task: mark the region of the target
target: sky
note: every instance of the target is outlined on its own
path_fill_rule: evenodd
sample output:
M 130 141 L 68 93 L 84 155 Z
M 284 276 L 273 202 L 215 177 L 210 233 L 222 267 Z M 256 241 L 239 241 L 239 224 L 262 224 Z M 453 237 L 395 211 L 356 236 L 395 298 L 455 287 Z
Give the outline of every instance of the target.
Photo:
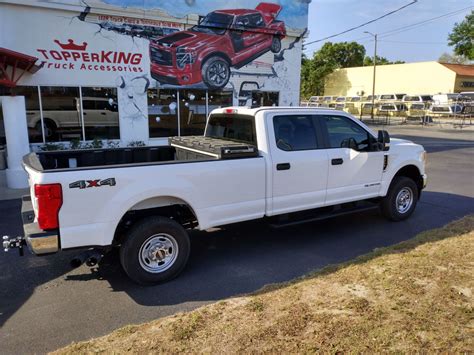
M 443 52 L 452 53 L 452 48 L 447 45 L 447 37 L 456 22 L 461 22 L 464 18 L 474 7 L 474 0 L 418 0 L 418 2 L 388 17 L 362 28 L 329 40 L 333 42 L 355 41 L 364 45 L 368 55 L 373 56 L 374 44 L 373 38 L 363 32 L 368 31 L 379 34 L 377 55 L 386 57 L 391 60 L 402 60 L 408 62 L 413 62 L 437 60 Z M 332 35 L 368 21 L 411 2 L 412 0 L 313 0 L 309 7 L 309 16 L 308 21 L 309 37 L 306 42 L 326 37 Z M 465 8 L 472 7 L 454 15 L 442 18 L 413 29 L 384 37 L 380 34 L 388 31 L 416 23 Z M 309 45 L 305 50 L 307 56 L 312 57 L 313 52 L 322 46 L 324 42 Z
M 214 10 L 221 9 L 226 9 L 241 8 L 254 9 L 260 3 L 266 1 L 262 0 L 183 0 L 180 1 L 174 0 L 102 0 L 106 3 L 123 7 L 134 7 L 148 9 L 158 8 L 163 10 L 176 17 L 183 17 L 190 13 L 194 13 L 204 15 Z M 307 10 L 309 0 L 270 0 L 269 2 L 277 3 L 281 5 L 282 9 L 277 19 L 284 20 L 288 27 L 299 29 L 304 29 L 307 19 Z

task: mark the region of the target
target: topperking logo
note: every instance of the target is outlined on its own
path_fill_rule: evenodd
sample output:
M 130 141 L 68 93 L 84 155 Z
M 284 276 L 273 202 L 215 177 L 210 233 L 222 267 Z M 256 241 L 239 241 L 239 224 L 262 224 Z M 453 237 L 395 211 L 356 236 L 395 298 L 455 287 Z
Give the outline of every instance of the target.
M 143 57 L 141 53 L 136 53 L 120 51 L 108 51 L 104 50 L 91 52 L 87 50 L 88 43 L 76 44 L 73 39 L 68 39 L 68 43 L 62 43 L 56 39 L 54 41 L 59 48 L 53 49 L 36 49 L 41 55 L 44 68 L 63 70 L 74 70 L 112 72 L 143 72 L 141 65 Z

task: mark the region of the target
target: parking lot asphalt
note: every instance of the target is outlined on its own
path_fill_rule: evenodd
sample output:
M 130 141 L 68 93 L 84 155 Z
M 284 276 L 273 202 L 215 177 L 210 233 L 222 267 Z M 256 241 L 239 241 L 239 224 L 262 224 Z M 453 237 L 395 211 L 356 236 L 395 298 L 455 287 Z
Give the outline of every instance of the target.
M 267 284 L 286 281 L 327 265 L 346 261 L 380 247 L 391 245 L 413 237 L 419 232 L 440 226 L 474 212 L 474 138 L 472 132 L 440 136 L 428 130 L 422 132 L 406 129 L 398 130 L 393 128 L 390 133 L 401 135 L 424 145 L 429 154 L 427 168 L 429 183 L 414 214 L 409 220 L 398 223 L 389 222 L 374 211 L 278 230 L 269 229 L 262 221 L 245 223 L 209 232 L 192 232 L 192 251 L 188 266 L 180 277 L 168 283 L 152 287 L 140 287 L 129 281 L 119 266 L 116 254 L 107 255 L 99 267 L 92 270 L 85 266 L 71 271 L 68 261 L 78 252 L 65 252 L 46 257 L 25 256 L 21 258 L 14 252 L 0 255 L 0 354 L 25 354 L 51 351 L 75 341 L 79 341 L 103 335 L 121 326 L 144 322 L 176 313 L 190 310 L 205 304 L 258 289 Z M 0 201 L 0 233 L 16 236 L 21 233 L 20 200 Z

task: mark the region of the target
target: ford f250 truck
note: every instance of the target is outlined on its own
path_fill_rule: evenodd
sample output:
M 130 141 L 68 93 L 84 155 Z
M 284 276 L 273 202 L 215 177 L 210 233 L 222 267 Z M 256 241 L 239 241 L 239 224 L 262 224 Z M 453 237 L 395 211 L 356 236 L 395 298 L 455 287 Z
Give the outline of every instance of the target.
M 130 278 L 141 284 L 152 284 L 165 281 L 177 276 L 185 267 L 190 251 L 190 242 L 187 230 L 194 228 L 201 230 L 249 220 L 263 219 L 275 226 L 280 227 L 377 207 L 392 221 L 404 220 L 411 215 L 426 184 L 425 165 L 425 152 L 422 146 L 400 139 L 390 139 L 386 131 L 379 131 L 377 136 L 361 122 L 345 112 L 316 108 L 274 107 L 251 108 L 232 107 L 213 110 L 209 116 L 204 137 L 172 137 L 168 146 L 32 153 L 24 157 L 24 166 L 29 176 L 32 196 L 23 198 L 22 213 L 25 237 L 5 238 L 4 245 L 6 249 L 27 244 L 34 254 L 42 255 L 75 248 L 88 248 L 86 255 L 75 260 L 76 266 L 84 262 L 94 265 L 105 251 L 112 248 L 119 248 L 121 265 Z

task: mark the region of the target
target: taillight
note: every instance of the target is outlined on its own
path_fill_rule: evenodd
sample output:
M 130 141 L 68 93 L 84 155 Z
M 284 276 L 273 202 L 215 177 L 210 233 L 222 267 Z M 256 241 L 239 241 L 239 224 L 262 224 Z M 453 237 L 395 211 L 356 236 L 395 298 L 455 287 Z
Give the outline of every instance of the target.
M 59 228 L 59 222 L 58 217 L 59 211 L 62 205 L 62 189 L 60 184 L 46 184 L 42 185 L 35 185 L 34 189 L 37 202 L 38 213 L 37 218 L 39 227 L 44 230 L 56 229 Z

